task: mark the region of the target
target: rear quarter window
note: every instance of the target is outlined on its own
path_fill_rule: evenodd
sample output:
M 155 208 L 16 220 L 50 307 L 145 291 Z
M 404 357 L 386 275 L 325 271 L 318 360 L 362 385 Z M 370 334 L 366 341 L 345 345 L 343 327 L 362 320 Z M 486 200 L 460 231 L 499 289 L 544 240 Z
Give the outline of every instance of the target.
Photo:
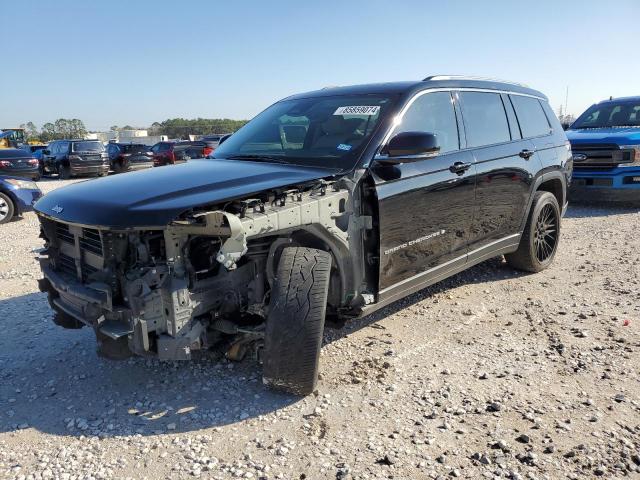
M 551 132 L 551 128 L 542 106 L 537 98 L 521 96 L 522 95 L 509 95 L 515 110 L 523 137 L 526 138 L 547 135 Z
M 460 92 L 461 105 L 466 129 L 467 142 L 469 147 L 477 147 L 507 142 L 511 140 L 511 137 L 505 109 L 500 94 L 496 93 L 472 92 Z

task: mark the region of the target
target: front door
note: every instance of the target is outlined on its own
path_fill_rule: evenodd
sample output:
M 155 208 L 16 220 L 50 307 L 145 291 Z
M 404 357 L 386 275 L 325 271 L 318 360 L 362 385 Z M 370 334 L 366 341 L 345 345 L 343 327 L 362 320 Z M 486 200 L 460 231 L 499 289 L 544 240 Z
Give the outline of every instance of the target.
M 422 280 L 428 271 L 446 263 L 464 263 L 474 204 L 475 170 L 472 153 L 460 150 L 459 119 L 454 108 L 451 92 L 432 92 L 418 95 L 403 116 L 401 122 L 391 136 L 407 131 L 419 131 L 435 133 L 441 150 L 436 157 L 387 166 L 375 163 L 371 170 L 375 179 L 379 205 L 380 257 L 379 293 L 384 294 L 395 287 Z

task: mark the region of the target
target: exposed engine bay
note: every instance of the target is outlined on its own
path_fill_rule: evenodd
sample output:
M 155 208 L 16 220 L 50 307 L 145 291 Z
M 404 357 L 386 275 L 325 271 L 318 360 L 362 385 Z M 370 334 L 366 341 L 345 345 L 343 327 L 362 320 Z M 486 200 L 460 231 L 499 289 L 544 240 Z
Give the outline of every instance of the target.
M 363 250 L 371 223 L 371 216 L 355 214 L 359 207 L 350 184 L 343 179 L 335 182 L 317 181 L 294 188 L 264 192 L 256 196 L 187 212 L 162 229 L 131 229 L 122 231 L 66 223 L 39 213 L 46 248 L 40 260 L 45 279 L 40 282 L 40 289 L 47 292 L 56 314 L 55 322 L 70 329 L 88 325 L 95 330 L 101 354 L 111 358 L 125 358 L 131 354 L 156 356 L 164 360 L 189 360 L 193 351 L 222 346 L 228 358 L 238 360 L 250 352 L 259 357 L 279 252 L 283 247 L 297 243 L 314 244 L 332 253 L 334 261 L 328 298 L 327 316 L 356 316 L 359 307 L 372 300 L 367 287 Z

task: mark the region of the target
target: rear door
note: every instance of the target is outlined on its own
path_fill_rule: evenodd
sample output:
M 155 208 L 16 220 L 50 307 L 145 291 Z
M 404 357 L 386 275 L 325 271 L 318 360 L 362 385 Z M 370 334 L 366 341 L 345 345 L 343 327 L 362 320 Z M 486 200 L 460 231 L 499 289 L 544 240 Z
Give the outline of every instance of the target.
M 454 107 L 454 101 L 450 91 L 420 93 L 415 97 L 403 116 L 401 122 L 391 136 L 407 131 L 422 131 L 436 134 L 441 152 L 435 157 L 393 165 L 374 164 L 371 170 L 374 176 L 379 204 L 380 258 L 379 287 L 381 296 L 389 293 L 391 289 L 426 280 L 427 272 L 453 260 L 464 263 L 474 203 L 475 173 L 472 154 L 460 149 L 459 117 Z M 456 172 L 451 170 L 454 165 L 465 166 Z
M 496 92 L 460 91 L 459 95 L 464 122 L 468 148 L 472 149 L 477 171 L 476 197 L 469 243 L 469 248 L 472 255 L 482 255 L 483 252 L 518 242 L 517 234 L 520 228 L 522 215 L 527 206 L 534 173 L 539 170 L 539 164 L 532 168 L 533 144 L 528 140 L 522 138 L 513 110 L 506 95 Z
M 530 139 L 536 151 L 536 157 L 543 167 L 556 166 L 559 164 L 557 147 L 564 151 L 565 147 L 563 142 L 554 137 L 552 127 L 545 113 L 541 100 L 536 98 L 522 95 L 510 94 L 509 97 L 515 110 L 522 133 L 524 138 Z

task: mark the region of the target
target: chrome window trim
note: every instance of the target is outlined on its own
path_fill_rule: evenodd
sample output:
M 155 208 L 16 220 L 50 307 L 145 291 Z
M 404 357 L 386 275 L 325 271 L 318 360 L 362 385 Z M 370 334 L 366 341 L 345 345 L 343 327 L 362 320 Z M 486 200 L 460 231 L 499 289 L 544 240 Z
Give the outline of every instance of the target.
M 517 95 L 534 98 L 539 100 L 546 101 L 544 98 L 536 95 L 528 94 L 501 89 L 500 90 L 466 87 L 446 87 L 442 88 L 437 88 L 425 89 L 418 92 L 410 99 L 395 117 L 392 122 L 379 147 L 378 151 L 386 145 L 397 127 L 401 125 L 404 116 L 406 112 L 418 98 L 426 94 L 440 92 L 462 92 L 466 91 L 497 94 L 504 93 L 510 95 Z M 466 147 L 469 148 L 482 148 L 480 147 Z M 457 151 L 465 150 L 463 148 Z M 507 144 L 511 142 L 503 142 Z

